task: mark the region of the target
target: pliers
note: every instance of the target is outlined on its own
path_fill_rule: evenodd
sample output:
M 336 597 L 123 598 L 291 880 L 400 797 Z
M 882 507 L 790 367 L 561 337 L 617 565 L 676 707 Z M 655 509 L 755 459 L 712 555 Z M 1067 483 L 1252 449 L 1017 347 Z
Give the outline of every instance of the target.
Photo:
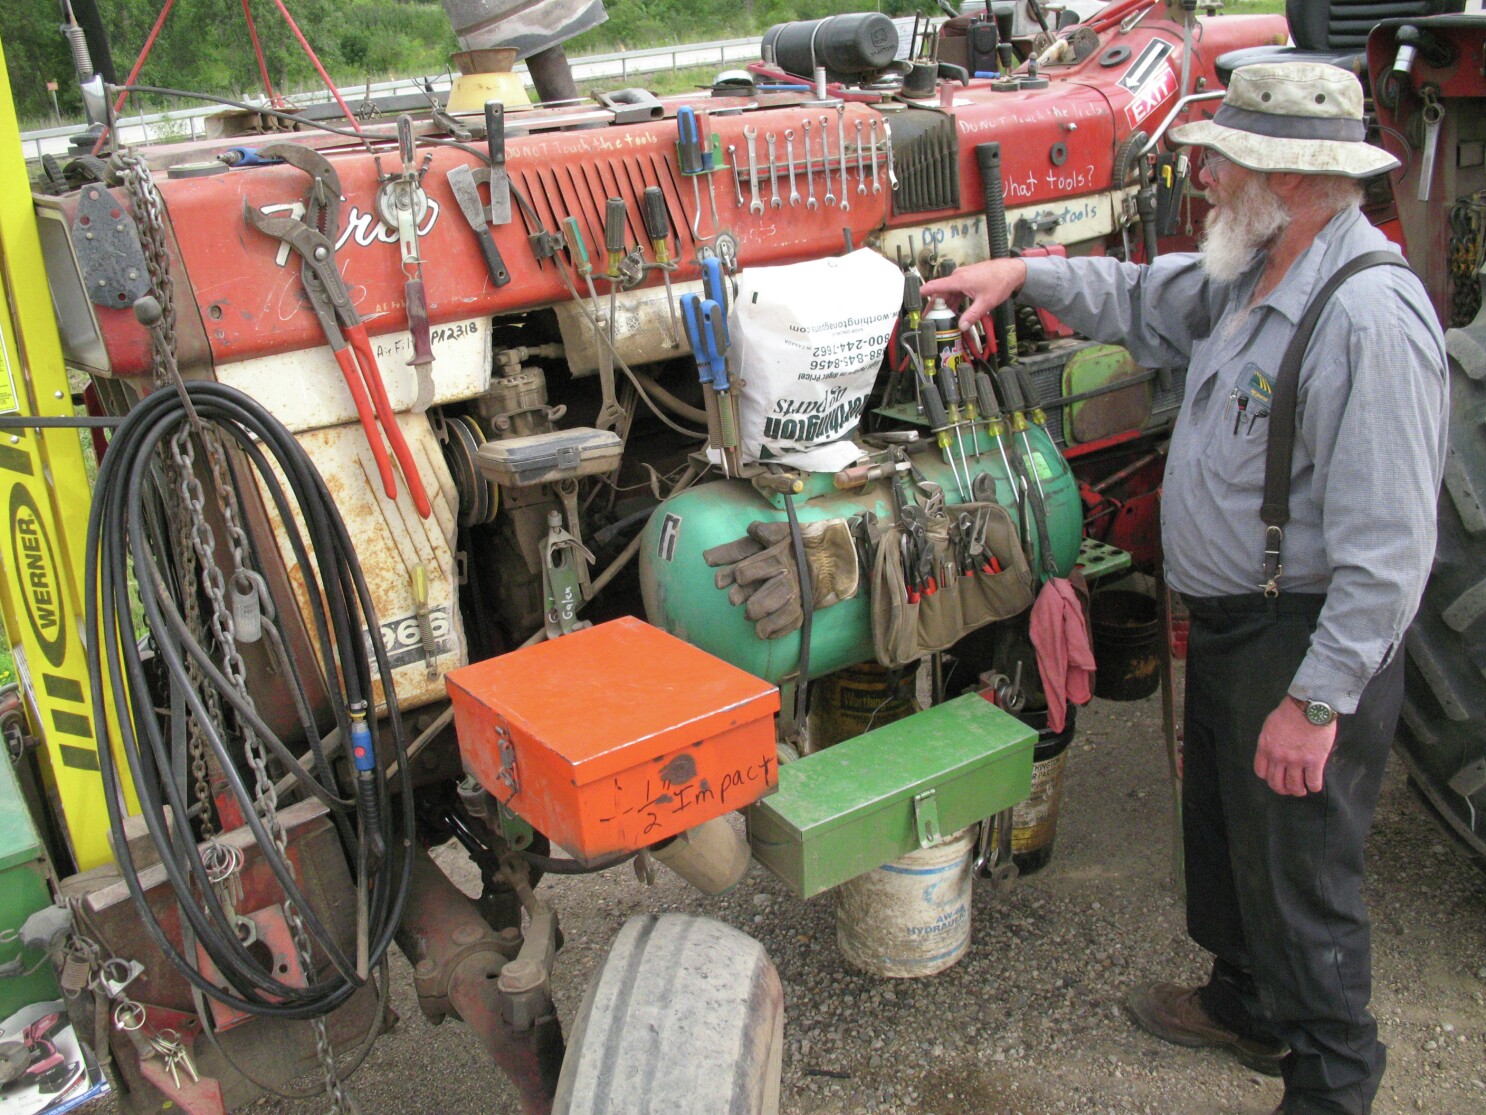
M 364 324 L 355 310 L 336 262 L 334 240 L 339 230 L 340 183 L 331 163 L 312 149 L 292 144 L 271 144 L 259 150 L 260 155 L 278 157 L 309 174 L 314 182 L 305 201 L 305 219 L 267 215 L 244 200 L 244 218 L 250 226 L 285 243 L 300 256 L 302 284 L 347 384 L 388 498 L 397 499 L 396 481 L 383 436 L 402 470 L 414 507 L 422 518 L 430 518 L 431 506 L 412 454 L 397 422 Z

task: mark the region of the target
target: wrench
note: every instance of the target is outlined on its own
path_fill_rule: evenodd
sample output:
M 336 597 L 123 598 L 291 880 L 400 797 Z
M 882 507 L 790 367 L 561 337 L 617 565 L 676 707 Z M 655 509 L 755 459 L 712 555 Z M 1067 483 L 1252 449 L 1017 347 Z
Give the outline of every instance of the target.
M 866 178 L 864 166 L 863 125 L 862 120 L 857 120 L 855 124 L 856 136 L 856 146 L 855 151 L 858 177 L 857 194 L 862 195 L 867 194 Z
M 835 205 L 837 199 L 832 186 L 828 128 L 829 118 L 823 115 L 820 119 L 823 169 L 825 177 L 825 194 L 824 201 L 827 206 Z
M 848 198 L 846 144 L 844 126 L 844 118 L 845 108 L 844 104 L 837 104 L 837 121 L 839 170 L 841 186 L 841 193 L 840 210 L 849 212 L 850 206 Z
M 800 196 L 796 187 L 796 174 L 793 150 L 794 129 L 786 129 L 785 134 L 790 190 L 789 201 L 791 207 L 798 207 L 800 203 Z
M 1417 197 L 1420 202 L 1427 202 L 1430 197 L 1437 158 L 1439 137 L 1444 111 L 1437 98 L 1437 93 L 1429 86 L 1423 92 L 1425 101 L 1422 113 L 1424 124 L 1424 141 Z
M 782 205 L 782 201 L 779 195 L 777 158 L 776 157 L 776 135 L 771 132 L 766 134 L 766 142 L 768 154 L 768 165 L 771 194 L 769 205 L 771 209 L 779 209 Z
M 811 134 L 812 122 L 807 118 L 803 123 L 803 138 L 807 177 L 807 199 L 806 204 L 807 210 L 817 209 L 818 203 L 814 196 L 813 175 L 813 158 L 811 144 Z
M 749 163 L 749 179 L 751 200 L 749 206 L 750 214 L 759 215 L 763 213 L 763 206 L 759 195 L 758 164 L 756 144 L 757 131 L 755 127 L 747 124 L 744 128 L 744 135 L 748 145 Z
M 736 146 L 730 144 L 727 148 L 728 158 L 732 168 L 735 185 L 736 204 L 739 209 L 743 209 L 744 203 L 742 193 L 740 171 L 736 155 Z
M 878 163 L 878 122 L 874 119 L 870 125 L 871 138 L 870 157 L 872 172 L 872 192 L 875 196 L 883 191 L 880 182 L 880 171 Z
M 895 171 L 892 140 L 890 123 L 883 121 L 884 140 L 886 151 L 887 173 L 890 188 L 896 192 L 899 184 Z

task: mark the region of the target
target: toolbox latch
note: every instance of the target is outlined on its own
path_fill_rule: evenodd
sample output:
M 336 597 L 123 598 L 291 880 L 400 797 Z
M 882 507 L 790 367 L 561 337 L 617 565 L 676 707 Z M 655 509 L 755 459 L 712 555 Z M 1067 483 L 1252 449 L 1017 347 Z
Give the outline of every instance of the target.
M 914 818 L 918 842 L 921 849 L 926 849 L 937 845 L 941 839 L 941 833 L 934 788 L 931 788 L 914 796 L 913 800 Z
M 574 470 L 582 465 L 582 454 L 581 447 L 576 445 L 563 445 L 556 448 L 556 463 L 559 470 L 566 471 Z
M 500 768 L 498 772 L 498 779 L 506 785 L 514 796 L 520 789 L 517 772 L 517 760 L 513 742 L 505 726 L 498 726 L 496 731 Z

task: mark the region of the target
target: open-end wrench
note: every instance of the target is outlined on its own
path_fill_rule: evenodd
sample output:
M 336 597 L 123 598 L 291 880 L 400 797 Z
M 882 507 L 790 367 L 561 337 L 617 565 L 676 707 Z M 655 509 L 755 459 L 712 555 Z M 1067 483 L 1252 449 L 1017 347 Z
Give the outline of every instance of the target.
M 855 123 L 856 139 L 856 160 L 858 177 L 857 194 L 864 196 L 867 192 L 864 164 L 863 122 L 858 119 Z
M 738 164 L 735 145 L 728 145 L 727 150 L 728 158 L 732 168 L 735 185 L 736 204 L 739 209 L 743 209 L 744 203 L 741 186 L 740 168 Z
M 1418 182 L 1417 199 L 1423 203 L 1430 199 L 1439 143 L 1439 136 L 1444 114 L 1443 108 L 1439 103 L 1437 89 L 1427 85 L 1422 92 L 1424 103 L 1422 118 L 1424 125 L 1424 141 L 1422 153 L 1421 170 Z
M 887 174 L 890 188 L 895 191 L 898 189 L 898 179 L 895 172 L 891 127 L 889 122 L 883 121 L 884 142 L 886 151 Z
M 779 209 L 782 205 L 782 200 L 779 195 L 777 158 L 776 153 L 776 135 L 771 132 L 766 134 L 766 142 L 768 154 L 768 167 L 771 193 L 769 205 L 771 209 Z
M 841 188 L 840 210 L 849 211 L 850 207 L 848 196 L 846 143 L 844 127 L 845 104 L 837 104 L 838 157 Z
M 815 210 L 818 206 L 818 202 L 814 196 L 813 175 L 813 158 L 811 140 L 812 122 L 808 118 L 803 123 L 803 140 L 807 179 L 807 197 L 806 204 L 807 210 Z
M 829 124 L 829 116 L 820 116 L 823 170 L 825 177 L 825 191 L 824 201 L 827 206 L 835 205 L 837 199 L 832 186 L 828 128 Z
M 800 203 L 800 195 L 796 186 L 796 173 L 793 148 L 794 129 L 786 129 L 785 133 L 786 147 L 786 155 L 788 164 L 789 202 L 792 207 L 798 207 Z
M 757 130 L 753 125 L 745 125 L 744 134 L 748 146 L 749 164 L 750 203 L 749 208 L 751 214 L 760 215 L 763 211 L 763 205 L 759 197 L 758 163 L 756 142 Z
M 870 126 L 870 158 L 872 173 L 872 192 L 875 196 L 883 191 L 880 182 L 880 171 L 878 163 L 878 121 L 873 119 Z

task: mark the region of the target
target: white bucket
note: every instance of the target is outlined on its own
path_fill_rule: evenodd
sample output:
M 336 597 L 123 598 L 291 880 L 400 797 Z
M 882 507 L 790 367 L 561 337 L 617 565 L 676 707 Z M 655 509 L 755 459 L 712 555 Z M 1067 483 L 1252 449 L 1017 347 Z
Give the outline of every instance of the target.
M 837 941 L 843 957 L 854 966 L 871 974 L 895 978 L 911 978 L 932 975 L 951 967 L 967 951 L 970 941 L 972 861 L 976 829 L 972 826 L 950 836 L 934 847 L 915 851 L 836 887 Z

